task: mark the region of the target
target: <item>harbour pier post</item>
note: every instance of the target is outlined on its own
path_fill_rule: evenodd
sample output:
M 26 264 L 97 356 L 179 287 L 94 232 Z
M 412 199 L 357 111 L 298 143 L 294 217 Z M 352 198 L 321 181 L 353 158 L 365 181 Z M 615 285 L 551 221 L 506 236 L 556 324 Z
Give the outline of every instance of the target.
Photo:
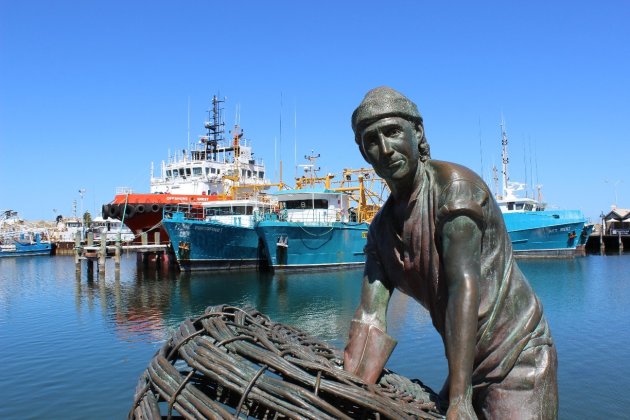
M 94 267 L 94 259 L 97 255 L 97 253 L 90 249 L 89 251 L 84 249 L 83 255 L 86 260 L 87 266 L 87 273 L 89 278 L 93 277 Z M 86 248 L 93 248 L 94 244 L 94 240 L 92 231 L 87 233 Z
M 80 272 L 81 266 L 81 262 L 80 258 L 82 251 L 81 240 L 81 236 L 80 232 L 76 232 L 75 239 L 74 252 L 75 270 Z
M 137 266 L 147 267 L 150 265 L 154 265 L 158 267 L 166 266 L 167 268 L 169 262 L 167 252 L 167 247 L 160 243 L 160 232 L 155 232 L 153 237 L 155 242 L 149 244 L 149 237 L 147 232 L 141 233 L 141 245 L 137 251 Z
M 115 270 L 120 270 L 121 254 L 122 250 L 121 239 L 121 234 L 122 233 L 118 232 L 116 237 L 114 258 L 115 266 Z
M 98 253 L 98 265 L 99 275 L 104 275 L 105 273 L 105 265 L 107 253 L 106 242 L 106 236 L 103 232 L 103 234 L 101 234 L 100 245 Z

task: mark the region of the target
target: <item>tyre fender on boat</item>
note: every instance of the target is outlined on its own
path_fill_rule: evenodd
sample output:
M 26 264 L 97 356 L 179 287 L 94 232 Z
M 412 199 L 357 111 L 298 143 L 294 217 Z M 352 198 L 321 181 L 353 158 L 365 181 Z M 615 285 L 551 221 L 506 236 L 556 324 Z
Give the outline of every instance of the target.
M 141 214 L 145 212 L 145 205 L 143 204 L 138 204 L 136 207 L 136 212 L 139 214 Z
M 103 205 L 102 206 L 102 210 L 101 214 L 104 219 L 106 219 L 109 217 L 110 211 L 110 204 L 105 204 Z
M 127 218 L 131 218 L 135 216 L 136 212 L 136 208 L 134 205 L 130 205 L 128 204 L 126 208 L 126 213 L 124 216 Z
M 120 212 L 119 207 L 119 205 L 115 204 L 110 204 L 109 207 L 107 215 L 107 217 L 116 218 L 118 218 Z
M 161 211 L 161 206 L 159 204 L 155 203 L 153 205 L 152 203 L 151 210 L 152 212 L 157 213 Z

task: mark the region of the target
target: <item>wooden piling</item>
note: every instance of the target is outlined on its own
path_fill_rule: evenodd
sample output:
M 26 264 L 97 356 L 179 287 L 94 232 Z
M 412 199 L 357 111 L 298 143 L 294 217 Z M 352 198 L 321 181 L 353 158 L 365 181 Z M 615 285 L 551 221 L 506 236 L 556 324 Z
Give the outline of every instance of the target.
M 75 269 L 80 272 L 81 266 L 81 262 L 80 258 L 82 249 L 81 248 L 81 234 L 80 232 L 76 232 L 75 238 L 74 253 Z
M 105 265 L 107 253 L 106 244 L 106 239 L 105 234 L 102 234 L 101 237 L 100 243 L 100 247 L 98 253 L 98 263 L 99 275 L 100 273 L 104 274 L 105 272 Z
M 114 259 L 115 263 L 115 267 L 118 271 L 120 269 L 121 251 L 122 251 L 121 240 L 121 235 L 119 231 L 116 238 L 115 249 Z

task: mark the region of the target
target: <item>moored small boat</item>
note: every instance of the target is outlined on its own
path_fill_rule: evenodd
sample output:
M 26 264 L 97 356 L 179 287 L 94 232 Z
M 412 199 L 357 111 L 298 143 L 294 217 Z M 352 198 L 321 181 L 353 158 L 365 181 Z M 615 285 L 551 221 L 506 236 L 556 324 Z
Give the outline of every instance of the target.
M 0 257 L 17 257 L 41 255 L 51 255 L 53 247 L 46 230 L 26 230 L 24 231 L 7 232 L 0 234 Z
M 11 210 L 3 210 L 0 214 L 0 258 L 5 257 L 15 257 L 41 255 L 51 255 L 53 248 L 48 229 L 35 224 L 26 222 L 19 217 L 18 212 Z

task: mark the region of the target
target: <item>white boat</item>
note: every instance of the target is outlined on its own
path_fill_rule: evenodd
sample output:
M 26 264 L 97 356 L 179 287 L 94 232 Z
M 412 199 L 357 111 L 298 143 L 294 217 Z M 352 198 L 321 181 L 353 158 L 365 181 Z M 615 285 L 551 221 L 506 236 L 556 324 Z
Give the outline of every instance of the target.
M 104 219 L 101 217 L 97 217 L 93 219 L 87 232 L 92 232 L 94 240 L 99 241 L 104 237 L 107 242 L 116 242 L 120 237 L 120 241 L 125 242 L 131 242 L 136 238 L 132 231 L 119 220 L 111 218 Z
M 149 192 L 137 193 L 127 188 L 119 188 L 112 202 L 103 206 L 101 215 L 105 218 L 115 218 L 123 221 L 137 237 L 144 232 L 160 231 L 160 239 L 162 243 L 168 243 L 168 235 L 161 225 L 163 209 L 168 205 L 176 205 L 180 203 L 200 203 L 250 197 L 259 192 L 269 189 L 271 185 L 267 177 L 264 161 L 255 159 L 251 143 L 244 138 L 243 130 L 236 124 L 231 131 L 231 140 L 225 140 L 225 125 L 223 121 L 223 111 L 220 105 L 223 101 L 214 96 L 212 100 L 212 108 L 209 112 L 209 121 L 205 122 L 206 134 L 199 137 L 198 143 L 168 157 L 167 161 L 162 162 L 159 173 L 155 175 L 152 163 Z

